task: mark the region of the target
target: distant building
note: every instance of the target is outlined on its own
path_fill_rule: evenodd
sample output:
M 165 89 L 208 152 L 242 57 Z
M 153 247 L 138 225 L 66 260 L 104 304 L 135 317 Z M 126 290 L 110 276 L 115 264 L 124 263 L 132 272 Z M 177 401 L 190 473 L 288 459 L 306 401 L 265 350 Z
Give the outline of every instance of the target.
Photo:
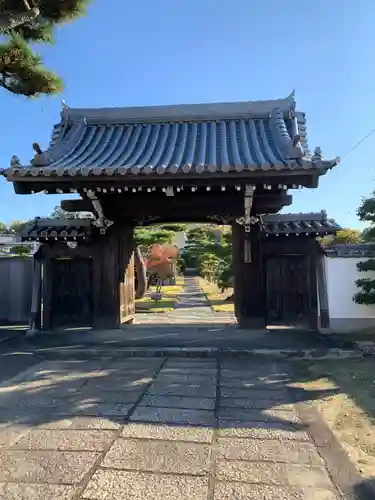
M 39 243 L 34 241 L 28 242 L 22 242 L 21 237 L 14 232 L 8 231 L 0 232 L 0 257 L 2 253 L 3 254 L 7 255 L 11 254 L 11 249 L 16 245 L 23 244 L 21 245 L 29 247 L 30 253 L 31 255 L 35 253 L 39 247 Z
M 179 250 L 182 250 L 185 246 L 187 237 L 185 231 L 182 231 L 175 234 L 172 244 L 173 244 L 178 247 Z

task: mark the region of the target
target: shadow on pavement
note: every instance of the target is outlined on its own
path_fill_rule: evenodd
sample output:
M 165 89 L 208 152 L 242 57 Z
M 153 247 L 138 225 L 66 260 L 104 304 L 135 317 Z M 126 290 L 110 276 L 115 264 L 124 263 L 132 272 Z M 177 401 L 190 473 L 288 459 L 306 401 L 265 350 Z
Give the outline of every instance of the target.
M 95 427 L 97 420 L 102 429 L 108 429 L 131 422 L 141 422 L 151 424 L 228 429 L 243 429 L 237 433 L 254 437 L 263 435 L 272 430 L 291 434 L 300 433 L 305 430 L 292 408 L 293 403 L 311 400 L 335 394 L 335 390 L 309 391 L 289 386 L 295 381 L 286 371 L 271 370 L 274 365 L 270 362 L 261 363 L 206 360 L 185 360 L 146 358 L 132 358 L 121 361 L 110 360 L 94 361 L 42 361 L 0 386 L 0 424 L 19 424 L 45 427 L 53 424 L 53 428 L 81 428 L 72 420 L 85 417 L 89 425 Z

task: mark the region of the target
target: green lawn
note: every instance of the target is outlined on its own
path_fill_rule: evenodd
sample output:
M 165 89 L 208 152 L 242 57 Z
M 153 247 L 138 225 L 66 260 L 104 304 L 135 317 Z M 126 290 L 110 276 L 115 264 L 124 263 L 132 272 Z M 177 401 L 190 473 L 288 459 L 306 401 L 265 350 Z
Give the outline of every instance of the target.
M 162 287 L 161 294 L 162 296 L 160 300 L 156 301 L 152 299 L 152 295 L 156 293 L 156 287 L 151 287 L 151 288 L 145 297 L 136 301 L 136 313 L 164 313 L 173 311 L 177 300 L 178 295 L 182 292 L 184 282 L 183 278 L 179 277 L 176 280 L 176 285 L 167 285 Z
M 232 291 L 228 289 L 225 294 L 222 294 L 216 284 L 208 282 L 202 278 L 199 278 L 199 284 L 207 299 L 211 307 L 214 312 L 225 312 L 234 313 L 234 302 L 228 302 L 226 299 L 227 296 L 231 295 Z

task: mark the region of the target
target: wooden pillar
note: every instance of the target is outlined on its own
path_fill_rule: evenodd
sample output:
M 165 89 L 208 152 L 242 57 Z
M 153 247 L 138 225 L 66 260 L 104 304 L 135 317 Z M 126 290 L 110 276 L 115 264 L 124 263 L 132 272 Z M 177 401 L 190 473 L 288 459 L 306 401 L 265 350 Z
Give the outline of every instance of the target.
M 320 318 L 320 328 L 329 328 L 330 323 L 329 320 L 329 308 L 328 295 L 326 274 L 325 265 L 324 255 L 322 251 L 321 255 L 318 255 L 316 264 L 317 264 L 316 272 L 317 278 L 317 284 L 319 300 Z
M 52 267 L 49 253 L 46 248 L 45 254 L 42 265 L 42 330 L 51 330 L 52 326 Z
M 99 236 L 95 244 L 94 259 L 94 272 L 93 281 L 94 285 L 93 296 L 93 328 L 98 329 L 109 329 L 118 328 L 124 320 L 124 299 L 130 304 L 130 311 L 134 310 L 134 294 L 124 293 L 124 288 L 126 280 L 127 272 L 134 273 L 132 256 L 134 248 L 133 239 L 133 227 L 127 226 L 120 223 L 116 223 L 108 229 L 105 235 Z M 127 281 L 127 289 L 134 285 L 134 281 L 130 279 L 130 287 Z
M 240 327 L 252 329 L 265 328 L 265 283 L 264 274 L 261 236 L 257 225 L 252 226 L 250 233 L 245 235 L 244 227 L 233 221 L 232 231 L 233 245 L 234 298 L 236 318 Z M 251 262 L 245 262 L 244 248 L 245 244 L 245 237 L 250 239 Z

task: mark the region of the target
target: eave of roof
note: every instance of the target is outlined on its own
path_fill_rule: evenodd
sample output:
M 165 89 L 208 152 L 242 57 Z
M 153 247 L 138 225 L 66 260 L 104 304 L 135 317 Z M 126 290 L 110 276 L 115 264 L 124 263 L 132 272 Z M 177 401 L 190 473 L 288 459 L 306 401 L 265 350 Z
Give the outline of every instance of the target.
M 46 241 L 50 240 L 61 241 L 72 241 L 89 240 L 92 232 L 92 219 L 39 219 L 37 218 L 26 225 L 22 231 L 21 235 L 22 241 Z
M 285 174 L 298 171 L 323 174 L 338 163 L 339 159 L 324 161 L 319 147 L 312 155 L 307 148 L 306 123 L 304 114 L 295 111 L 294 93 L 289 98 L 269 101 L 149 107 L 141 108 L 79 109 L 63 108 L 61 123 L 54 128 L 50 146 L 46 151 L 36 154 L 30 165 L 22 166 L 16 156 L 12 158 L 10 168 L 2 171 L 2 175 L 15 182 L 33 179 L 37 182 L 41 178 L 63 178 L 67 181 L 73 177 L 85 180 L 91 177 L 104 176 L 123 178 L 127 176 L 144 178 L 171 174 L 176 175 L 222 174 L 232 172 L 258 173 L 279 172 Z
M 328 219 L 324 211 L 317 213 L 287 214 L 280 214 L 264 215 L 260 218 L 261 228 L 267 236 L 294 236 L 304 235 L 311 236 L 322 236 L 335 233 L 342 228 L 332 219 Z M 21 236 L 23 240 L 54 241 L 68 241 L 89 240 L 94 229 L 92 219 L 36 219 L 28 224 L 24 229 Z
M 332 258 L 371 258 L 375 257 L 375 248 L 373 244 L 366 243 L 362 244 L 338 244 L 333 246 L 329 248 L 324 248 L 324 251 L 327 257 Z
M 284 236 L 301 235 L 306 234 L 304 235 L 324 236 L 334 234 L 343 228 L 333 219 L 327 218 L 325 211 L 316 213 L 284 214 L 274 214 L 262 216 L 261 220 L 266 236 L 272 235 L 277 236 L 286 235 Z

